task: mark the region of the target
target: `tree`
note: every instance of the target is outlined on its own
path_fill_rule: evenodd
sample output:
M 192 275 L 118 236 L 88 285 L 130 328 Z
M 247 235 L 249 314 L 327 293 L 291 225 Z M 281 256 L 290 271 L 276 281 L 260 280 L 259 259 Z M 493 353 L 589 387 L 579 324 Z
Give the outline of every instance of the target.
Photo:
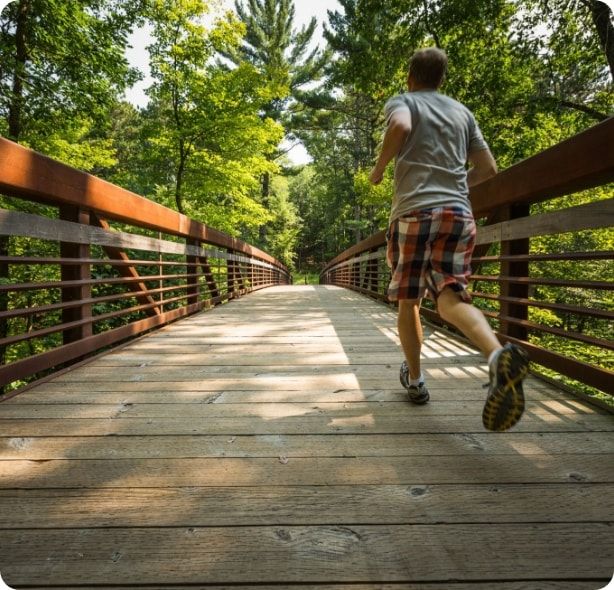
M 159 197 L 163 200 L 171 195 L 176 210 L 203 220 L 214 227 L 236 234 L 239 226 L 252 226 L 269 218 L 267 211 L 252 198 L 260 176 L 276 169 L 269 156 L 281 138 L 281 128 L 269 118 L 259 116 L 272 94 L 270 88 L 252 65 L 243 62 L 234 68 L 222 68 L 213 61 L 218 52 L 228 52 L 239 44 L 241 37 L 241 25 L 228 15 L 208 29 L 201 22 L 209 7 L 203 0 L 156 0 L 153 5 L 152 16 L 154 43 L 149 47 L 152 72 L 155 81 L 149 91 L 152 100 L 145 114 L 150 160 L 159 178 Z
M 517 27 L 523 31 L 522 38 L 532 53 L 539 56 L 535 70 L 537 84 L 533 99 L 541 111 L 552 111 L 570 110 L 583 114 L 583 118 L 590 123 L 608 118 L 614 108 L 613 90 L 614 78 L 614 29 L 611 12 L 605 4 L 596 0 L 522 0 L 521 5 L 524 10 L 517 15 Z M 545 28 L 543 23 L 543 13 L 548 15 Z
M 293 29 L 295 12 L 293 0 L 245 0 L 235 0 L 235 7 L 240 20 L 245 26 L 246 32 L 242 45 L 224 53 L 225 57 L 236 65 L 246 62 L 253 65 L 261 74 L 272 90 L 271 99 L 264 105 L 262 116 L 283 124 L 287 139 L 295 140 L 296 120 L 294 114 L 308 99 L 310 92 L 304 88 L 318 79 L 328 58 L 326 52 L 322 52 L 317 48 L 309 49 L 316 26 L 316 19 L 312 18 L 310 22 L 299 30 Z M 266 205 L 270 195 L 271 181 L 270 173 L 265 172 L 262 176 L 262 201 Z M 272 159 L 277 159 L 282 153 L 272 153 Z
M 140 2 L 125 3 L 118 0 L 15 0 L 6 7 L 0 20 L 0 115 L 2 119 L 2 132 L 15 141 L 25 140 L 36 148 L 38 138 L 47 136 L 65 121 L 81 116 L 100 120 L 104 118 L 109 107 L 124 89 L 138 78 L 137 72 L 130 69 L 124 55 L 128 34 L 143 10 Z

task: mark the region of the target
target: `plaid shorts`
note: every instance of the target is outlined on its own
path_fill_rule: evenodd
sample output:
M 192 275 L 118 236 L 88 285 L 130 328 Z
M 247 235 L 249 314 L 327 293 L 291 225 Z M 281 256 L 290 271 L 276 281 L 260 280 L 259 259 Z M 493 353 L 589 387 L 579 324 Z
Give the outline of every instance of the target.
M 428 292 L 434 300 L 447 285 L 458 293 L 464 301 L 470 302 L 471 298 L 466 289 L 471 271 L 470 263 L 475 241 L 476 227 L 472 214 L 466 210 L 456 207 L 442 207 L 411 212 L 391 223 L 387 235 L 387 264 L 391 268 L 392 276 L 388 291 L 389 300 L 396 301 L 403 299 L 420 299 Z

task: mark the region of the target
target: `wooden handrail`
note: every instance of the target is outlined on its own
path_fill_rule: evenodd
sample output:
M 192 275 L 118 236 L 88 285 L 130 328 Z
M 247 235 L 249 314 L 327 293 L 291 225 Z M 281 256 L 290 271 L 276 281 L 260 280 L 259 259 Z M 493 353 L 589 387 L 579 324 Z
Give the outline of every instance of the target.
M 0 194 L 17 197 L 52 205 L 72 205 L 92 211 L 106 218 L 173 235 L 195 239 L 201 242 L 226 248 L 259 258 L 285 270 L 284 265 L 266 252 L 150 200 L 96 177 L 56 161 L 4 138 L 0 137 Z
M 3 386 L 17 387 L 144 332 L 261 288 L 290 282 L 289 270 L 278 260 L 256 247 L 103 180 L 60 163 L 0 137 L 0 194 L 57 207 L 58 218 L 0 209 L 0 233 L 5 244 L 14 236 L 59 245 L 42 255 L 19 257 L 4 248 L 0 255 L 0 264 L 5 271 L 0 284 L 0 395 L 7 393 Z M 54 270 L 34 279 L 29 275 L 50 264 Z M 121 223 L 121 231 L 115 231 L 111 225 Z M 11 281 L 5 268 L 13 269 Z

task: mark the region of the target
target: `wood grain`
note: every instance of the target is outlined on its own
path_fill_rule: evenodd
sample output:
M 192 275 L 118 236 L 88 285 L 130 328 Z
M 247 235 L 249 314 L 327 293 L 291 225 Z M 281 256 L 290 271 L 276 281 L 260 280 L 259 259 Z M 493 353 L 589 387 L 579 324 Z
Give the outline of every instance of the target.
M 6 582 L 15 586 L 77 588 L 265 588 L 457 590 L 597 590 L 611 579 L 614 500 L 614 422 L 611 416 L 585 402 L 573 399 L 532 376 L 525 381 L 527 411 L 515 429 L 503 434 L 483 431 L 481 415 L 487 371 L 485 361 L 475 350 L 438 329 L 427 329 L 422 361 L 433 401 L 422 408 L 408 403 L 398 379 L 400 352 L 394 312 L 344 289 L 307 286 L 270 288 L 179 322 L 0 404 L 0 570 Z
M 606 578 L 610 575 L 611 527 L 605 524 L 522 524 L 480 525 L 476 524 L 372 526 L 251 527 L 92 529 L 66 530 L 6 531 L 1 541 L 2 553 L 11 555 L 12 561 L 2 571 L 8 585 L 18 578 L 20 584 L 45 584 L 52 578 L 55 584 L 104 584 L 115 578 L 129 584 L 158 584 L 169 578 L 175 583 L 249 583 L 257 580 L 266 585 L 281 579 L 287 582 L 346 582 L 370 580 L 377 582 L 459 581 L 479 579 L 494 580 L 535 579 Z M 562 557 L 555 562 L 551 557 L 554 552 Z

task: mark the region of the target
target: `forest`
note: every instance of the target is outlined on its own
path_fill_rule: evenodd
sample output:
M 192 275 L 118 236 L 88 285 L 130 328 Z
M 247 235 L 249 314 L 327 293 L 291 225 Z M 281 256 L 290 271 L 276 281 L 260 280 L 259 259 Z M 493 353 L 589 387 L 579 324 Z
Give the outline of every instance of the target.
M 226 10 L 215 0 L 14 0 L 4 9 L 0 18 L 0 135 L 155 201 L 259 247 L 282 261 L 299 277 L 316 274 L 335 254 L 386 227 L 392 191 L 392 166 L 382 184 L 374 187 L 367 181 L 384 131 L 383 106 L 388 98 L 405 90 L 408 59 L 416 49 L 427 46 L 443 47 L 449 57 L 449 71 L 442 91 L 472 109 L 501 170 L 612 116 L 614 109 L 614 22 L 607 4 L 594 0 L 340 0 L 323 23 L 323 39 L 317 38 L 317 20 L 298 26 L 294 0 L 236 0 L 234 10 Z M 130 66 L 125 55 L 131 32 L 144 26 L 152 34 L 148 52 L 152 78 L 146 106 L 137 107 L 126 100 L 126 91 L 144 75 Z M 614 250 L 612 230 L 570 235 L 548 248 L 567 252 L 581 241 L 583 249 Z M 572 205 L 612 196 L 611 185 L 564 198 Z M 295 165 L 286 152 L 295 144 L 303 144 L 312 162 Z M 543 310 L 534 310 L 540 321 L 564 327 L 568 319 Z M 23 244 L 0 237 L 0 255 L 16 254 Z M 604 276 L 603 263 L 584 266 L 584 278 Z M 551 300 L 570 297 L 554 287 L 543 287 L 542 296 Z M 35 207 L 1 196 L 3 208 Z M 607 336 L 608 327 L 603 321 L 592 328 L 597 336 Z M 595 303 L 611 310 L 610 295 Z M 553 271 L 569 276 L 569 269 L 561 265 Z M 578 299 L 595 297 L 591 292 L 578 293 Z M 532 251 L 540 250 L 540 240 L 532 241 Z M 0 267 L 0 281 L 8 277 Z

